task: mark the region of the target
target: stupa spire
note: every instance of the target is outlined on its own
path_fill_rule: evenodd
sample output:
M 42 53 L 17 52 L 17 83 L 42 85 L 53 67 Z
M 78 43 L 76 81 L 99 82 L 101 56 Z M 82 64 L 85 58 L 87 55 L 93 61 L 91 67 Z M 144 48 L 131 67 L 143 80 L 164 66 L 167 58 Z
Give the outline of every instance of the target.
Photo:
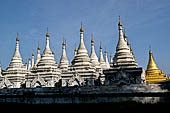
M 99 61 L 100 63 L 104 62 L 104 60 L 102 50 L 102 45 L 100 45 L 100 56 Z
M 149 61 L 147 67 L 147 69 L 145 73 L 146 83 L 154 83 L 162 81 L 167 80 L 167 75 L 164 75 L 163 71 L 159 70 L 155 62 L 152 54 L 152 50 L 150 48 L 149 53 Z
M 31 58 L 29 57 L 28 69 L 29 71 L 31 68 Z
M 110 54 L 110 64 L 112 64 L 113 63 L 112 54 Z
M 52 54 L 50 47 L 49 38 L 50 36 L 48 32 L 48 27 L 47 29 L 46 38 L 46 42 L 45 51 L 44 49 L 43 54 Z
M 38 43 L 37 51 L 37 55 L 35 65 L 36 67 L 38 63 L 39 62 L 41 57 L 40 52 L 40 45 Z
M 98 58 L 95 51 L 94 45 L 93 34 L 91 34 L 91 47 L 90 60 L 92 64 L 92 65 L 97 66 L 99 66 Z
M 116 52 L 114 58 L 113 66 L 121 68 L 120 67 L 124 68 L 123 67 L 125 68 L 130 67 L 137 67 L 138 65 L 135 60 L 134 57 L 130 51 L 130 47 L 128 46 L 127 42 L 124 37 L 126 37 L 126 35 L 125 33 L 123 37 L 123 33 L 122 29 L 123 31 L 122 25 L 123 27 L 122 21 L 121 23 L 120 18 L 119 16 L 119 21 L 118 25 L 119 29 L 119 38 L 118 43 L 116 48 Z
M 83 38 L 83 31 L 84 33 L 82 22 L 81 22 L 80 35 L 80 44 L 78 48 L 77 54 L 84 54 L 88 55 L 88 53 L 84 43 L 84 38 L 83 40 L 84 36 Z
M 34 67 L 34 53 L 32 53 L 32 62 L 31 67 Z
M 122 23 L 120 19 L 120 15 L 119 17 L 119 21 L 118 26 L 122 26 Z
M 150 47 L 149 54 L 149 61 L 147 66 L 147 70 L 158 69 L 158 68 L 155 62 L 153 57 L 151 48 Z
M 84 32 L 82 23 L 81 22 L 80 35 L 80 42 L 77 52 L 74 54 L 76 54 L 72 61 L 72 66 L 76 69 L 81 69 L 79 68 L 85 69 L 90 68 L 91 64 L 90 59 L 88 55 L 88 52 L 85 46 L 83 36 L 83 32 Z
M 3 74 L 4 74 L 5 77 L 8 77 L 8 80 L 10 80 L 10 82 L 14 83 L 14 87 L 17 88 L 19 88 L 21 84 L 21 82 L 22 82 L 24 78 L 27 73 L 26 67 L 25 64 L 23 64 L 21 55 L 19 49 L 19 35 L 17 32 L 16 45 L 16 46 L 14 54 L 11 61 L 9 65 L 6 69 Z
M 66 53 L 66 44 L 64 40 L 63 39 L 62 48 L 62 57 L 61 55 L 60 61 L 59 68 L 63 69 L 68 68 L 69 64 L 69 63 Z
M 82 21 L 81 20 L 81 25 L 80 32 L 84 32 L 83 27 Z
M 11 61 L 9 66 L 7 67 L 7 71 L 12 70 L 14 67 L 18 67 L 19 69 L 22 68 L 24 65 L 22 61 L 22 59 L 19 48 L 19 35 L 17 32 L 16 45 L 15 49 L 14 54 Z M 19 68 L 19 67 L 20 67 L 21 68 Z
M 110 65 L 108 61 L 107 51 L 105 49 L 105 61 L 107 68 L 110 68 Z
M 50 37 L 49 33 L 48 32 L 48 26 L 47 28 L 46 37 Z
M 121 21 L 120 20 L 120 15 L 119 18 L 119 25 L 118 23 L 119 31 L 119 40 L 117 45 L 117 49 L 125 48 L 126 50 L 128 47 L 126 41 L 124 39 L 123 35 L 123 31 L 121 30 L 123 30 L 122 26 L 123 26 Z
M 106 66 L 106 62 L 104 60 L 102 50 L 102 45 L 100 45 L 100 53 L 99 62 L 102 69 L 108 68 Z
M 40 60 L 38 61 L 37 68 L 37 73 L 41 75 L 39 76 L 44 75 L 49 75 L 54 77 L 59 75 L 60 73 L 60 69 L 57 68 L 57 65 L 55 60 L 54 55 L 51 50 L 50 48 L 50 44 L 49 37 L 48 29 L 47 28 L 46 39 L 46 45 L 42 55 L 41 56 Z M 39 50 L 38 51 L 39 53 Z
M 20 58 L 22 61 L 21 55 L 19 49 L 19 33 L 17 32 L 16 45 L 15 51 L 13 57 L 14 58 L 15 57 L 16 58 Z

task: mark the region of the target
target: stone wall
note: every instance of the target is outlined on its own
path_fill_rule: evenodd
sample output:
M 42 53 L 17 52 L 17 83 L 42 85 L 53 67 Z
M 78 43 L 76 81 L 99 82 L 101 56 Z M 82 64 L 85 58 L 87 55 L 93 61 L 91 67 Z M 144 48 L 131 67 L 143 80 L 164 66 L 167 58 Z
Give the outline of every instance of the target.
M 148 103 L 170 103 L 170 94 L 169 90 L 165 87 L 170 87 L 168 86 L 164 86 L 165 90 L 161 88 L 163 86 L 156 84 L 150 85 L 146 85 L 138 84 L 140 85 L 134 84 L 136 85 L 110 86 L 101 86 L 81 87 L 66 87 L 56 88 L 52 87 L 44 88 L 23 88 L 1 89 L 0 92 L 0 103 L 13 103 L 34 104 L 67 104 L 94 103 L 108 103 L 127 102 Z

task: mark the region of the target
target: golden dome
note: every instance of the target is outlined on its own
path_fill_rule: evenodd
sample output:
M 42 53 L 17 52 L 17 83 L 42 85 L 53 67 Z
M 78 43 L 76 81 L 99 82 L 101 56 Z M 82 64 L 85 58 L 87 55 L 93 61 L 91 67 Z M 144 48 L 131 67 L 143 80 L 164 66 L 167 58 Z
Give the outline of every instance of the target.
M 107 54 L 107 51 L 105 49 L 105 54 Z
M 91 34 L 91 43 L 94 43 L 93 36 L 93 34 Z
M 100 49 L 102 49 L 102 45 L 100 45 Z
M 83 32 L 84 31 L 82 27 L 80 28 L 80 32 Z
M 50 37 L 49 33 L 48 32 L 48 26 L 47 29 L 46 37 Z
M 81 24 L 80 32 L 83 32 L 84 31 L 82 25 L 82 21 Z
M 40 50 L 40 46 L 38 46 L 37 49 Z
M 149 55 L 152 55 L 152 50 L 150 48 L 149 53 Z
M 34 53 L 32 53 L 32 56 L 34 56 Z
M 74 50 L 75 51 L 77 51 L 76 47 Z
M 95 40 L 91 39 L 91 43 L 94 43 L 94 41 Z
M 30 56 L 29 59 L 30 60 L 31 60 Z
M 47 31 L 46 36 L 46 37 L 50 37 L 49 33 Z
M 17 36 L 16 41 L 19 41 L 19 33 L 17 31 Z
M 64 39 L 62 44 L 64 47 L 65 43 L 65 42 Z

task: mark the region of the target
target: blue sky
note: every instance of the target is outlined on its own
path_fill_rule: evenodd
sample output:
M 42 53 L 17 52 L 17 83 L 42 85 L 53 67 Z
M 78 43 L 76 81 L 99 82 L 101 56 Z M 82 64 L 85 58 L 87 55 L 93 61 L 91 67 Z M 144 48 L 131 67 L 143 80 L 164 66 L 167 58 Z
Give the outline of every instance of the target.
M 153 53 L 154 57 L 159 68 L 165 72 L 166 74 L 170 74 L 170 13 L 169 15 L 170 7 L 170 0 L 1 0 L 0 3 L 0 48 L 0 61 L 4 70 L 8 66 L 13 55 L 15 47 L 15 43 L 17 32 L 19 32 L 20 42 L 20 49 L 23 59 L 24 63 L 27 57 L 31 56 L 32 52 L 36 53 L 38 42 L 41 47 L 41 54 L 45 46 L 45 37 L 47 25 L 51 36 L 50 38 L 51 48 L 55 53 L 55 57 L 59 63 L 59 61 L 61 54 L 61 44 L 63 39 L 67 40 L 66 41 L 67 56 L 70 61 L 73 60 L 74 48 L 79 46 L 79 32 L 81 20 L 83 22 L 84 32 L 84 39 L 86 47 L 90 55 L 90 47 L 91 33 L 93 33 L 95 43 L 95 47 L 97 55 L 99 56 L 99 46 L 101 42 L 104 49 L 107 49 L 109 56 L 110 53 L 115 54 L 116 47 L 118 39 L 118 17 L 120 14 L 123 26 L 126 30 L 127 35 L 134 52 L 136 60 L 140 66 L 146 69 L 149 57 L 149 46 L 151 46 Z

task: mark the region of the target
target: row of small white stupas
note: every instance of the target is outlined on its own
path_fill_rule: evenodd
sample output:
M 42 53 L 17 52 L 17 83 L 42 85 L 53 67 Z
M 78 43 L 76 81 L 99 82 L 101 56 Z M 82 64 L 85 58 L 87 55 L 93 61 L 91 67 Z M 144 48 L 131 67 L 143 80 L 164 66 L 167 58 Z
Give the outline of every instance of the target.
M 110 64 L 108 61 L 107 53 L 105 50 L 105 59 L 104 61 L 102 50 L 102 46 L 100 46 L 100 53 L 99 60 L 95 52 L 93 36 L 91 36 L 91 51 L 90 56 L 88 56 L 88 52 L 85 46 L 83 38 L 83 33 L 84 31 L 81 23 L 80 34 L 80 42 L 79 46 L 77 50 L 75 48 L 74 52 L 75 55 L 70 66 L 66 53 L 66 46 L 65 41 L 63 41 L 62 46 L 62 53 L 61 58 L 59 63 L 58 65 L 56 60 L 55 62 L 54 56 L 54 52 L 51 51 L 49 42 L 50 36 L 48 32 L 48 30 L 46 34 L 46 45 L 44 50 L 42 54 L 40 54 L 40 46 L 38 46 L 37 51 L 37 56 L 35 62 L 34 61 L 34 52 L 32 55 L 32 62 L 30 58 L 29 57 L 29 62 L 27 66 L 27 64 L 23 64 L 21 55 L 19 49 L 19 37 L 17 33 L 16 44 L 16 46 L 14 54 L 10 63 L 6 70 L 2 71 L 1 66 L 0 69 L 0 88 L 11 88 L 32 87 L 30 88 L 37 87 L 54 87 L 58 85 L 64 86 L 85 85 L 94 85 L 94 80 L 96 80 L 100 77 L 102 83 L 104 83 L 104 76 L 103 71 L 104 69 L 130 67 L 134 67 L 132 68 L 138 67 L 131 48 L 126 38 L 126 34 L 123 35 L 122 26 L 120 19 L 119 20 L 119 40 L 117 45 L 116 52 L 113 59 L 111 55 Z

